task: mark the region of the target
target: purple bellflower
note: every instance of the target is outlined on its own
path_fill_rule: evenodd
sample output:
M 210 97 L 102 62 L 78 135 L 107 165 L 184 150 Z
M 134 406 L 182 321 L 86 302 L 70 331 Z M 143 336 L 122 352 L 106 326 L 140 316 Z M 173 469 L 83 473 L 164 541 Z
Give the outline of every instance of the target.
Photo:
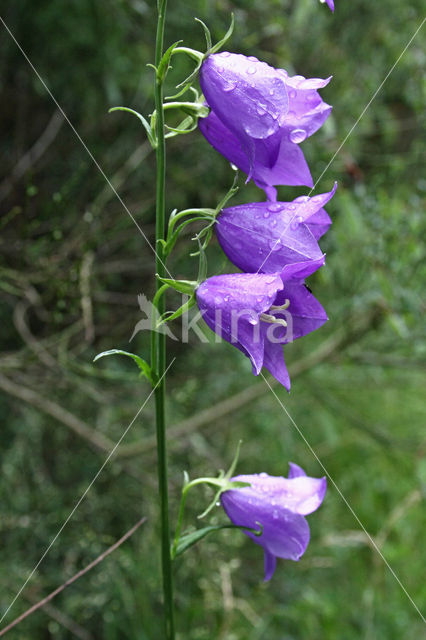
M 197 303 L 203 318 L 210 329 L 244 353 L 251 361 L 254 375 L 258 375 L 264 366 L 288 391 L 290 387 L 290 380 L 284 359 L 282 346 L 315 330 L 325 323 L 327 316 L 324 309 L 303 283 L 303 278 L 311 274 L 322 265 L 323 259 L 315 260 L 288 265 L 279 273 L 272 274 L 240 273 L 214 276 L 204 281 L 196 291 Z
M 220 245 L 227 256 L 241 271 L 250 272 L 276 273 L 288 264 L 325 259 L 318 245 L 317 238 L 325 232 L 332 222 L 322 207 L 334 196 L 336 184 L 331 192 L 311 197 L 302 197 L 290 202 L 263 202 L 246 204 L 223 209 L 216 220 L 216 232 Z
M 304 516 L 313 512 L 322 504 L 326 491 L 326 478 L 312 478 L 307 476 L 303 469 L 291 462 L 288 478 L 270 476 L 265 473 L 248 475 L 241 475 L 231 478 L 232 481 L 248 482 L 251 486 L 226 491 L 220 496 L 221 503 L 230 520 L 236 525 L 262 531 L 261 536 L 249 531 L 245 532 L 253 541 L 264 548 L 264 557 L 265 581 L 269 581 L 275 570 L 277 557 L 297 561 L 304 554 L 310 539 L 309 526 Z
M 211 112 L 208 117 L 199 121 L 200 130 L 212 146 L 255 181 L 258 186 L 264 189 L 270 199 L 276 199 L 275 185 L 302 185 L 313 186 L 312 177 L 299 144 L 319 129 L 330 113 L 332 107 L 323 101 L 317 90 L 327 85 L 330 79 L 307 79 L 299 75 L 290 77 L 285 70 L 274 68 L 252 56 L 223 52 L 208 56 L 200 69 L 200 84 Z

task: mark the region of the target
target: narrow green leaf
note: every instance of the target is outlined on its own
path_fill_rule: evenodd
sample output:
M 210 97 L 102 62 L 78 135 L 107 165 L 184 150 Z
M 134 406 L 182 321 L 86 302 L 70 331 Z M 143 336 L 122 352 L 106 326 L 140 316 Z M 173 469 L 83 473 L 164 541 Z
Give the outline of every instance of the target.
M 224 37 L 215 45 L 210 49 L 210 53 L 215 53 L 221 49 L 223 45 L 227 42 L 232 35 L 233 33 L 235 21 L 234 19 L 234 15 L 232 12 L 231 17 L 231 23 L 229 28 Z
M 117 111 L 123 111 L 128 112 L 136 116 L 141 122 L 147 134 L 151 146 L 155 149 L 157 145 L 154 132 L 150 125 L 143 115 L 136 111 L 130 108 L 118 106 L 120 107 L 116 107 L 110 108 L 108 112 L 111 113 Z
M 157 275 L 160 281 L 168 285 L 176 290 L 176 291 L 192 296 L 194 292 L 198 285 L 197 281 L 181 280 L 177 280 L 165 278 L 160 277 Z
M 206 41 L 207 49 L 207 53 L 209 53 L 212 47 L 212 41 L 210 31 L 205 23 L 201 20 L 197 18 L 194 20 L 201 24 L 202 28 L 203 28 Z
M 165 323 L 176 319 L 192 308 L 196 303 L 195 297 L 196 296 L 192 295 L 187 302 L 182 305 L 179 309 L 174 312 L 167 312 L 162 316 L 160 320 L 157 324 L 157 328 L 158 327 Z
M 257 534 L 259 532 L 246 527 L 230 524 L 223 524 L 219 525 L 211 525 L 184 535 L 180 539 L 174 557 L 176 557 L 184 553 L 188 549 L 205 537 L 211 533 L 223 529 L 237 529 L 249 531 L 252 531 Z
M 160 83 L 163 81 L 167 73 L 169 66 L 171 57 L 175 48 L 183 41 L 179 40 L 172 44 L 166 51 L 163 55 L 157 70 L 157 79 Z
M 123 355 L 129 357 L 134 360 L 140 370 L 141 374 L 147 378 L 153 385 L 154 382 L 150 365 L 142 358 L 135 354 L 125 351 L 117 349 L 112 349 L 107 351 L 99 353 L 94 359 L 93 362 L 95 362 L 101 358 L 112 355 Z

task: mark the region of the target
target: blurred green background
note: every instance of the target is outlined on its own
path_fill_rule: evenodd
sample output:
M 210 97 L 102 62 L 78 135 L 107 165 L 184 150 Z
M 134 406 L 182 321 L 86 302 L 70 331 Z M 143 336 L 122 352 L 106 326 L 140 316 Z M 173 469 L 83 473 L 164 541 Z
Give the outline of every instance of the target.
M 136 294 L 152 295 L 154 266 L 151 250 L 4 27 L 0 24 L 1 156 L 1 357 L 0 610 L 5 611 L 150 391 L 129 361 L 118 358 L 91 364 L 96 352 L 115 347 L 148 353 L 148 335 L 142 332 L 128 347 L 133 328 L 141 317 Z M 276 393 L 414 601 L 424 610 L 426 600 L 423 496 L 426 477 L 424 410 L 426 353 L 424 311 L 426 222 L 421 210 L 426 188 L 424 169 L 424 32 L 419 33 L 319 183 L 317 192 L 327 191 L 337 179 L 340 189 L 327 208 L 335 223 L 320 245 L 328 255 L 327 265 L 309 281 L 331 320 L 317 332 L 285 349 L 293 385 L 291 395 L 276 387 Z M 273 581 L 264 585 L 262 550 L 238 532 L 225 531 L 205 540 L 176 562 L 177 620 L 180 640 L 379 640 L 423 637 L 424 623 L 331 482 L 323 507 L 309 518 L 313 540 L 299 564 L 280 560 Z M 138 223 L 152 242 L 154 225 L 154 157 L 137 120 L 125 113 L 106 114 L 109 107 L 124 104 L 147 114 L 153 109 L 151 69 L 156 13 L 154 0 L 25 0 L 3 3 L 1 15 Z M 8 615 L 3 625 L 85 566 L 145 515 L 148 522 L 113 555 L 10 633 L 13 639 L 154 640 L 162 638 L 153 406 L 149 403 L 72 517 Z M 335 16 L 315 0 L 170 1 L 166 44 L 182 38 L 187 46 L 203 49 L 205 39 L 193 16 L 206 20 L 216 40 L 222 36 L 234 10 L 237 25 L 229 49 L 258 57 L 293 73 L 334 79 L 321 94 L 335 109 L 322 130 L 302 145 L 315 180 L 320 175 L 423 19 L 423 0 L 336 0 Z M 266 384 L 252 377 L 248 361 L 228 344 L 207 345 L 193 338 L 188 346 L 169 340 L 169 359 L 177 357 L 169 373 L 168 392 L 171 509 L 174 520 L 184 469 L 192 476 L 213 474 L 229 465 L 240 437 L 244 441 L 238 471 L 286 474 L 291 459 L 315 477 L 324 472 Z M 171 140 L 168 154 L 167 209 L 215 205 L 233 181 L 228 164 L 196 133 Z M 187 256 L 193 245 L 190 232 L 179 243 L 168 266 L 175 277 L 195 277 L 197 264 Z M 191 527 L 211 496 L 202 490 L 194 491 L 185 522 Z M 230 269 L 214 240 L 208 252 L 210 275 Z M 188 61 L 175 61 L 169 90 L 191 70 Z M 255 186 L 242 187 L 235 202 L 264 199 Z M 306 193 L 306 189 L 282 188 L 282 200 Z M 226 521 L 219 508 L 209 521 Z

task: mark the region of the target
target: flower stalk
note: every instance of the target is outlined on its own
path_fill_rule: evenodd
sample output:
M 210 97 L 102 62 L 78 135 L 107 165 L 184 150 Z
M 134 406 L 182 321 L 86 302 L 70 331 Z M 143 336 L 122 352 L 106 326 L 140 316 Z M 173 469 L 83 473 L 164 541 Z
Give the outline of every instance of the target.
M 165 412 L 165 389 L 166 349 L 165 334 L 151 331 L 151 366 L 154 373 L 154 378 L 159 381 L 155 388 L 156 426 L 158 469 L 158 479 L 161 522 L 161 555 L 164 609 L 165 635 L 166 640 L 174 640 L 175 636 L 174 622 L 173 581 L 170 551 L 170 540 L 168 494 L 168 484 Z M 156 126 L 156 205 L 156 272 L 161 277 L 166 276 L 165 258 L 162 241 L 165 241 L 165 192 L 166 158 L 163 94 L 164 73 L 159 73 L 163 52 L 164 32 L 167 4 L 167 0 L 158 0 L 158 15 L 155 50 L 155 65 L 156 69 L 154 90 L 155 94 Z M 156 306 L 160 317 L 165 311 L 165 299 L 160 292 L 163 287 L 161 280 L 157 279 L 157 287 Z

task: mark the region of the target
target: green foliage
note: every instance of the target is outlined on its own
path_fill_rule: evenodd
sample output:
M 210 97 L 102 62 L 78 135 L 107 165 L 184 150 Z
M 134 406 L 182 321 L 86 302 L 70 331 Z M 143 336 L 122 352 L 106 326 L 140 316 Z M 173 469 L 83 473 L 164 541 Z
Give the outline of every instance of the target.
M 139 332 L 129 348 L 128 341 L 140 316 L 137 293 L 153 298 L 154 255 L 130 217 L 129 211 L 152 242 L 154 215 L 154 157 L 139 121 L 107 110 L 122 103 L 148 118 L 153 108 L 153 47 L 156 2 L 144 0 L 53 2 L 9 2 L 2 16 L 128 208 L 127 212 L 97 169 L 6 31 L 0 41 L 2 112 L 0 203 L 2 214 L 0 405 L 2 418 L 0 508 L 0 610 L 4 612 L 110 453 L 104 442 L 117 442 L 151 390 L 126 358 L 110 358 L 106 367 L 91 364 L 95 355 L 116 345 L 148 357 L 148 332 Z M 327 265 L 309 283 L 331 317 L 325 328 L 285 349 L 293 385 L 291 394 L 276 393 L 418 606 L 426 601 L 423 498 L 426 479 L 423 429 L 426 348 L 423 299 L 426 280 L 424 245 L 423 111 L 421 34 L 412 42 L 328 169 L 327 165 L 420 24 L 424 10 L 421 0 L 337 1 L 334 16 L 316 0 L 199 0 L 170 3 L 166 46 L 180 38 L 185 46 L 204 51 L 204 36 L 194 16 L 207 23 L 215 43 L 225 34 L 233 10 L 236 24 L 229 48 L 310 77 L 334 77 L 322 94 L 335 110 L 324 128 L 303 145 L 315 180 L 326 169 L 317 190 L 326 190 L 336 178 L 340 188 L 328 207 L 334 226 L 320 244 L 327 253 Z M 240 533 L 224 530 L 190 549 L 176 567 L 178 627 L 184 640 L 338 640 L 418 638 L 424 629 L 420 617 L 376 552 L 331 482 L 324 505 L 311 519 L 312 542 L 300 563 L 280 562 L 273 580 L 264 586 L 261 550 Z M 149 519 L 130 541 L 52 602 L 56 610 L 39 611 L 17 627 L 9 637 L 60 640 L 76 637 L 76 623 L 96 640 L 150 640 L 162 637 L 153 409 L 148 403 L 13 607 L 7 621 L 58 586 L 112 544 L 144 514 Z M 206 344 L 193 337 L 189 346 L 169 340 L 169 358 L 177 357 L 168 374 L 168 406 L 172 516 L 177 515 L 182 468 L 189 469 L 192 477 L 214 474 L 233 455 L 238 439 L 244 439 L 238 471 L 286 474 L 288 459 L 302 465 L 310 475 L 322 475 L 322 469 L 270 390 L 258 391 L 247 360 L 228 344 L 217 344 L 206 329 Z M 167 203 L 170 210 L 215 207 L 232 180 L 229 166 L 196 132 L 169 141 Z M 188 259 L 199 220 L 179 237 L 169 267 L 173 279 L 196 280 L 199 259 Z M 193 62 L 175 54 L 168 75 L 167 96 L 192 71 Z M 184 522 L 193 523 L 211 496 L 201 490 L 190 498 Z M 230 268 L 213 242 L 208 250 L 209 274 L 225 272 Z M 252 183 L 240 188 L 234 203 L 264 198 Z M 281 187 L 279 196 L 292 198 L 307 191 Z M 224 522 L 219 509 L 212 514 L 209 527 Z M 168 292 L 168 308 L 177 309 L 176 298 Z

